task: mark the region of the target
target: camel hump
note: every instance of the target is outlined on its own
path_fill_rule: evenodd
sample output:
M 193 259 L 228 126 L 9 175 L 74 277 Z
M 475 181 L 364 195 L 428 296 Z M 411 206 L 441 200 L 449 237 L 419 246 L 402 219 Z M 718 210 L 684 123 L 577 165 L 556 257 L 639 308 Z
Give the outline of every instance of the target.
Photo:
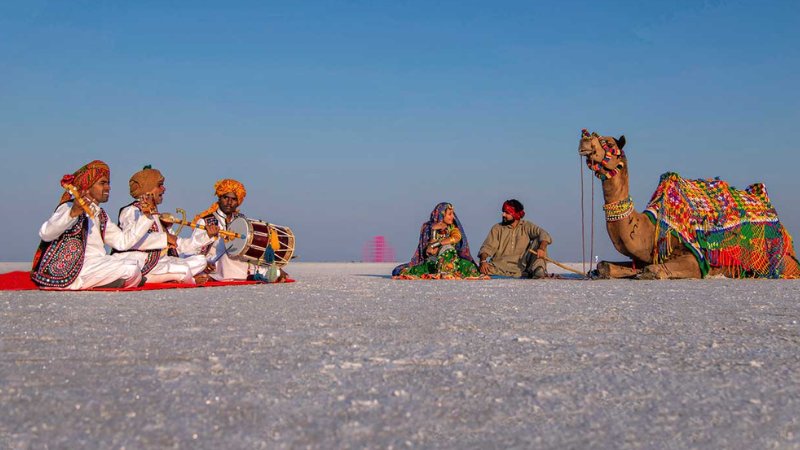
M 679 180 L 681 179 L 680 175 L 674 172 L 665 172 L 660 176 L 659 183 L 660 184 L 667 180 Z
M 745 188 L 746 192 L 760 199 L 769 206 L 771 203 L 766 187 L 764 183 L 755 183 Z

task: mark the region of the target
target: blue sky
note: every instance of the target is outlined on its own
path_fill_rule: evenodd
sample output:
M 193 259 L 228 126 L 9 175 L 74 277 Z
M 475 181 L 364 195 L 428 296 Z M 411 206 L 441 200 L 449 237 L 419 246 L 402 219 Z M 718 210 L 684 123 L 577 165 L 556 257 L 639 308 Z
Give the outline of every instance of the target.
M 439 201 L 452 201 L 476 252 L 506 199 L 517 198 L 527 206 L 528 218 L 549 230 L 555 239 L 550 255 L 565 262 L 581 259 L 580 170 L 588 192 L 591 180 L 575 154 L 581 127 L 627 137 L 633 198 L 641 210 L 663 172 L 674 171 L 691 178 L 720 177 L 741 188 L 755 181 L 765 182 L 785 226 L 794 237 L 800 236 L 800 213 L 796 127 L 800 124 L 800 31 L 800 3 L 788 1 L 560 2 L 505 1 L 291 2 L 36 1 L 0 2 L 0 147 L 5 159 L 1 206 L 14 217 L 2 237 L 4 261 L 29 260 L 38 242 L 37 229 L 57 204 L 60 176 L 95 158 L 106 160 L 112 168 L 111 217 L 128 201 L 127 180 L 133 172 L 150 163 L 165 174 L 168 189 L 162 209 L 198 212 L 213 202 L 213 182 L 226 176 L 242 180 L 250 192 L 241 209 L 247 215 L 291 227 L 297 236 L 297 252 L 305 262 L 360 260 L 363 245 L 371 236 L 385 235 L 400 260 L 411 257 L 420 225 Z M 609 243 L 598 202 L 594 252 L 604 259 L 620 259 Z

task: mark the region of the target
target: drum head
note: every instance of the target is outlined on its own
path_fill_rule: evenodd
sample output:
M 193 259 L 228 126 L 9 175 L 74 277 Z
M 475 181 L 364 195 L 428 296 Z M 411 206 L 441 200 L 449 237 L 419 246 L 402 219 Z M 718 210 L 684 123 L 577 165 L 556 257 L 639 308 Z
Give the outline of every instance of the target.
M 240 234 L 242 238 L 236 238 L 226 243 L 226 250 L 230 256 L 238 256 L 246 250 L 248 246 L 248 237 L 250 233 L 250 227 L 248 221 L 242 217 L 237 217 L 229 225 L 228 230 Z

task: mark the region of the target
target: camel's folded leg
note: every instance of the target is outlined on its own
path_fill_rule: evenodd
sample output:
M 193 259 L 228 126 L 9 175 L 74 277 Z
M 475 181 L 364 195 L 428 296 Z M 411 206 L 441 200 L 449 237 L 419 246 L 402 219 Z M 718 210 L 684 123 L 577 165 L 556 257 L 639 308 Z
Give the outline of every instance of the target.
M 599 278 L 631 278 L 638 275 L 639 271 L 634 268 L 632 262 L 614 262 L 602 261 L 597 264 L 597 271 Z
M 702 277 L 699 265 L 694 255 L 687 253 L 670 259 L 663 263 L 649 265 L 644 268 L 639 278 L 642 279 L 675 279 L 698 278 Z

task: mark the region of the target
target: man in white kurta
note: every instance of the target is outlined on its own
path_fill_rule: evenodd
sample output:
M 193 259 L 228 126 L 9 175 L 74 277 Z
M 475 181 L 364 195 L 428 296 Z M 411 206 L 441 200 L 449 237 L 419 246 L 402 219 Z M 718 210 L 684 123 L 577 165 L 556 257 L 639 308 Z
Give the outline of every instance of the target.
M 64 177 L 62 184 L 75 185 L 85 206 L 70 200 L 71 196 L 66 193 L 57 209 L 41 227 L 39 233 L 42 242 L 35 258 L 32 278 L 41 288 L 50 289 L 81 290 L 96 287 L 131 287 L 139 285 L 141 278 L 141 268 L 139 259 L 127 257 L 123 254 L 107 255 L 106 245 L 118 250 L 127 250 L 144 236 L 153 223 L 153 219 L 143 216 L 125 232 L 108 220 L 108 216 L 99 204 L 107 201 L 110 191 L 108 166 L 100 161 L 93 161 L 80 169 L 73 175 Z M 89 209 L 89 213 L 84 212 L 84 208 Z
M 225 240 L 220 237 L 210 242 L 206 255 L 207 261 L 214 265 L 215 269 L 209 274 L 214 280 L 244 280 L 253 275 L 257 272 L 257 267 L 245 260 L 233 257 L 227 254 Z M 216 223 L 220 230 L 228 230 L 229 224 L 227 216 L 218 209 L 211 215 L 197 221 L 199 225 L 207 226 Z M 193 237 L 196 241 L 200 241 L 205 233 L 201 229 L 196 229 L 193 233 Z
M 242 183 L 232 179 L 223 179 L 215 182 L 215 194 L 219 199 L 209 208 L 194 218 L 197 223 L 204 226 L 215 225 L 221 230 L 229 230 L 231 224 L 236 218 L 245 217 L 238 210 L 246 195 L 246 191 Z M 229 255 L 226 250 L 226 243 L 223 237 L 218 236 L 211 245 L 207 245 L 206 256 L 208 262 L 215 265 L 215 270 L 209 274 L 214 280 L 244 280 L 253 277 L 256 273 L 267 276 L 268 268 L 255 265 L 244 259 Z M 281 269 L 274 267 L 276 282 L 286 278 L 286 273 Z M 192 235 L 196 242 L 200 242 L 203 238 L 203 231 L 197 228 Z
M 143 252 L 149 249 L 156 248 L 160 250 L 157 263 L 145 275 L 147 283 L 156 283 L 174 281 L 191 284 L 195 283 L 195 276 L 203 273 L 207 266 L 206 257 L 197 253 L 202 246 L 195 243 L 193 238 L 180 238 L 171 234 L 171 227 L 166 229 L 161 220 L 155 220 L 152 229 L 143 237 L 131 247 L 131 253 L 139 253 L 139 257 L 145 260 L 146 256 Z M 121 228 L 125 230 L 136 225 L 140 218 L 144 216 L 143 212 L 136 206 L 132 204 L 127 206 L 120 211 L 119 220 Z M 168 239 L 176 238 L 174 247 L 180 256 L 173 256 L 168 253 Z
M 143 273 L 147 283 L 156 283 L 174 281 L 182 283 L 194 284 L 197 276 L 202 281 L 207 264 L 205 256 L 199 253 L 203 246 L 214 239 L 207 234 L 206 238 L 181 238 L 171 234 L 171 225 L 162 222 L 155 212 L 156 219 L 147 234 L 131 247 L 131 253 L 138 253 L 143 261 Z M 131 196 L 137 200 L 120 210 L 119 219 L 120 227 L 124 230 L 134 226 L 143 215 L 142 206 L 140 199 L 144 198 L 155 205 L 161 204 L 166 190 L 163 175 L 157 170 L 147 166 L 131 177 L 129 184 Z M 155 247 L 159 252 L 152 251 Z

